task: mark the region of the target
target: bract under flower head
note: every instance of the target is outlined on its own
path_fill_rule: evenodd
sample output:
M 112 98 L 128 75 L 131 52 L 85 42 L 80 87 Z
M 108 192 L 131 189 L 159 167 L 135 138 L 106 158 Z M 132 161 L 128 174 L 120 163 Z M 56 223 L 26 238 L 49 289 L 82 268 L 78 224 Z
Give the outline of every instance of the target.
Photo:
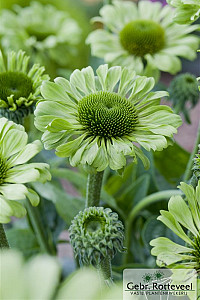
M 36 102 L 41 98 L 40 94 L 40 90 L 41 84 L 43 80 L 48 80 L 50 76 L 42 74 L 45 69 L 37 64 L 33 64 L 32 68 L 28 69 L 29 57 L 24 54 L 26 53 L 20 50 L 18 53 L 10 52 L 7 57 L 7 61 L 4 60 L 1 51 L 0 54 L 0 117 L 5 117 L 18 123 L 21 123 L 22 119 L 34 110 Z
M 171 5 L 176 8 L 175 12 L 174 21 L 180 24 L 192 23 L 193 22 L 197 20 L 200 16 L 200 4 L 199 0 L 167 0 L 167 2 Z
M 55 63 L 62 67 L 69 63 L 70 54 L 74 54 L 76 51 L 76 45 L 80 42 L 81 36 L 81 30 L 76 21 L 69 16 L 66 12 L 57 10 L 53 5 L 48 4 L 44 5 L 38 2 L 31 2 L 29 6 L 26 7 L 14 6 L 15 12 L 8 10 L 3 10 L 1 14 L 1 27 L 0 32 L 2 37 L 1 41 L 3 49 L 15 49 L 13 50 L 23 49 L 36 61 L 47 65 Z
M 114 170 L 122 169 L 126 164 L 126 156 L 132 156 L 136 162 L 136 155 L 142 159 L 145 167 L 148 167 L 148 161 L 141 150 L 132 142 L 138 143 L 147 150 L 161 150 L 169 145 L 170 139 L 181 124 L 181 120 L 179 116 L 174 114 L 170 108 L 160 104 L 160 98 L 168 95 L 167 92 L 150 92 L 154 85 L 154 79 L 140 76 L 135 77 L 135 73 L 125 68 L 117 67 L 112 67 L 109 69 L 107 65 L 101 65 L 96 71 L 97 77 L 90 66 L 81 70 L 75 70 L 72 74 L 69 81 L 63 78 L 56 78 L 55 83 L 49 82 L 45 82 L 42 87 L 42 93 L 44 100 L 38 103 L 35 113 L 35 125 L 39 130 L 44 132 L 42 140 L 46 149 L 56 149 L 56 154 L 61 157 L 69 157 L 72 166 L 76 166 L 79 164 L 92 166 L 97 171 L 102 171 L 108 166 Z
M 134 3 L 129 1 L 122 1 L 114 0 L 112 5 L 105 5 L 100 11 L 100 16 L 93 19 L 94 21 L 103 23 L 109 30 L 101 29 L 96 30 L 88 36 L 87 41 L 91 46 L 92 54 L 98 57 L 104 58 L 106 62 L 112 65 L 119 65 L 128 67 L 136 71 L 137 74 L 158 77 L 160 70 L 174 74 L 181 70 L 181 60 L 177 57 L 183 57 L 187 59 L 192 60 L 196 58 L 196 53 L 199 43 L 199 37 L 192 35 L 187 35 L 197 29 L 199 25 L 180 25 L 173 23 L 173 8 L 166 6 L 162 8 L 161 3 L 153 3 L 149 1 L 139 1 L 138 6 Z
M 49 171 L 49 165 L 44 163 L 27 163 L 29 160 L 42 150 L 42 143 L 38 140 L 31 143 L 27 144 L 28 136 L 24 129 L 24 127 L 6 119 L 7 118 L 0 118 L 0 223 L 5 223 L 9 222 L 11 216 L 22 217 L 26 214 L 26 210 L 20 202 L 19 200 L 23 200 L 27 197 L 33 206 L 37 206 L 39 202 L 39 197 L 36 192 L 26 186 L 25 184 L 30 182 L 39 181 L 44 183 L 51 178 Z
M 170 198 L 168 206 L 169 211 L 161 211 L 161 216 L 157 217 L 161 221 L 185 242 L 187 246 L 180 245 L 173 242 L 169 239 L 164 237 L 160 237 L 151 241 L 150 244 L 154 247 L 151 252 L 153 255 L 157 256 L 157 264 L 160 266 L 166 266 L 170 268 L 176 267 L 177 268 L 183 268 L 196 269 L 199 274 L 200 272 L 200 179 L 197 186 L 195 190 L 191 185 L 187 185 L 186 183 L 181 183 L 180 188 L 186 196 L 186 201 L 180 196 L 174 196 Z M 190 234 L 186 235 L 189 230 Z M 183 230 L 186 229 L 187 231 Z

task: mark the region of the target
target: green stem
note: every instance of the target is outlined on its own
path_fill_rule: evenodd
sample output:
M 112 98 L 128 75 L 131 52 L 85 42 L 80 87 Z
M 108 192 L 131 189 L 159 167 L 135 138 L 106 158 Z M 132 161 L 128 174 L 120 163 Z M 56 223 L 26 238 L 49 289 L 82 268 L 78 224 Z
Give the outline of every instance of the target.
M 112 275 L 111 260 L 109 256 L 108 256 L 104 258 L 100 263 L 98 267 L 101 272 L 103 275 L 105 281 L 108 286 L 111 286 L 113 283 Z
M 95 206 L 99 207 L 101 189 L 103 177 L 103 172 L 98 172 L 95 174 L 88 174 L 87 190 L 86 199 L 86 208 L 88 207 Z
M 189 159 L 186 169 L 183 179 L 184 182 L 187 182 L 192 176 L 193 158 L 194 160 L 195 154 L 196 154 L 198 150 L 198 146 L 200 143 L 200 123 L 199 121 L 199 126 L 198 128 L 197 135 L 195 143 L 195 145 Z
M 47 253 L 51 255 L 55 255 L 55 251 L 52 250 L 49 245 L 46 237 L 45 234 L 42 222 L 41 221 L 38 214 L 37 208 L 33 207 L 27 199 L 26 202 L 26 208 L 28 213 L 29 219 L 30 217 L 31 224 L 36 235 L 37 240 L 42 252 L 45 253 Z
M 127 252 L 124 257 L 124 264 L 128 263 L 129 254 L 130 250 L 131 240 L 131 236 L 132 226 L 133 222 L 140 211 L 146 207 L 156 202 L 166 199 L 168 200 L 171 196 L 181 194 L 181 191 L 177 190 L 167 190 L 165 191 L 157 192 L 147 196 L 140 201 L 131 211 L 125 223 L 125 245 L 127 249 Z
M 0 223 L 0 249 L 8 249 L 9 247 L 8 241 L 6 236 L 5 231 L 3 227 L 3 224 Z

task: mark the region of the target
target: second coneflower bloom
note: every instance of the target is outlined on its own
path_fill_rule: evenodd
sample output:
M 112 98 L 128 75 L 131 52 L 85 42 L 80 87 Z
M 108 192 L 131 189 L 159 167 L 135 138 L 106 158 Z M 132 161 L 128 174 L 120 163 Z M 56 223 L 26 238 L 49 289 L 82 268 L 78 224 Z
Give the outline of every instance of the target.
M 94 21 L 102 23 L 109 30 L 101 29 L 96 30 L 89 35 L 87 41 L 91 45 L 92 55 L 102 58 L 111 65 L 117 65 L 126 66 L 136 71 L 137 74 L 158 76 L 159 70 L 174 74 L 181 70 L 181 62 L 179 57 L 183 57 L 190 60 L 194 60 L 196 56 L 196 52 L 199 44 L 199 37 L 189 34 L 198 28 L 198 25 L 180 25 L 173 23 L 173 8 L 168 6 L 162 7 L 161 3 L 153 3 L 149 1 L 139 1 L 138 6 L 134 3 L 129 1 L 119 1 L 115 0 L 112 5 L 105 5 L 100 11 L 100 16 L 93 19 Z
M 41 98 L 40 91 L 41 84 L 43 80 L 48 80 L 49 76 L 44 74 L 44 67 L 40 67 L 38 64 L 34 64 L 30 69 L 29 66 L 29 57 L 25 55 L 25 52 L 21 51 L 17 52 L 11 51 L 4 60 L 2 53 L 0 51 L 0 117 L 5 117 L 17 123 L 22 123 L 23 118 L 34 111 L 35 105 L 37 101 Z

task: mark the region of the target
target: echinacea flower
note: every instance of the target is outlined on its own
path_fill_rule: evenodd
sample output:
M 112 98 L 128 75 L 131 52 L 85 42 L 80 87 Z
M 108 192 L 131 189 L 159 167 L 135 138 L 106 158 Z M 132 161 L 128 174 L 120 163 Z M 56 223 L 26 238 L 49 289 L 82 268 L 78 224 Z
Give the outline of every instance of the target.
M 187 244 L 184 246 L 173 242 L 169 239 L 165 237 L 160 237 L 155 239 L 150 242 L 150 245 L 154 247 L 151 252 L 153 256 L 157 256 L 157 264 L 161 267 L 166 266 L 170 268 L 183 268 L 196 269 L 197 273 L 200 274 L 200 179 L 195 190 L 192 186 L 185 183 L 181 183 L 180 188 L 184 193 L 186 197 L 185 201 L 181 196 L 174 196 L 170 198 L 168 206 L 168 211 L 161 211 L 161 215 L 157 219 L 161 221 Z
M 31 2 L 29 6 L 26 7 L 14 6 L 15 12 L 8 10 L 3 10 L 1 14 L 1 25 L 0 34 L 2 47 L 6 50 L 10 49 L 17 50 L 22 49 L 31 56 L 32 61 L 43 64 L 51 70 L 54 63 L 61 67 L 66 66 L 70 61 L 70 55 L 76 54 L 76 45 L 80 42 L 81 36 L 81 30 L 77 22 L 69 16 L 67 12 L 61 11 L 52 5 L 48 4 L 44 5 L 38 2 Z
M 28 198 L 33 206 L 37 206 L 39 202 L 39 197 L 35 191 L 25 185 L 25 184 L 37 181 L 44 183 L 51 178 L 49 171 L 49 165 L 45 163 L 27 163 L 29 160 L 42 150 L 42 143 L 38 140 L 31 143 L 27 144 L 28 136 L 23 126 L 17 124 L 4 118 L 0 118 L 0 223 L 5 223 L 9 222 L 11 216 L 22 217 L 27 213 L 20 200 Z
M 175 12 L 174 21 L 180 24 L 192 23 L 193 22 L 197 20 L 200 16 L 200 1 L 198 0 L 167 0 L 168 3 L 172 6 L 176 8 Z
M 162 8 L 161 3 L 153 3 L 149 1 L 139 1 L 138 6 L 134 3 L 129 1 L 119 1 L 115 0 L 112 5 L 105 5 L 100 11 L 100 16 L 92 19 L 97 22 L 100 22 L 108 28 L 108 31 L 104 29 L 98 29 L 94 31 L 88 36 L 87 41 L 91 46 L 92 54 L 103 59 L 111 65 L 119 65 L 128 67 L 137 72 L 137 74 L 158 77 L 159 70 L 174 74 L 181 70 L 181 62 L 179 56 L 193 61 L 196 57 L 196 53 L 199 43 L 199 37 L 192 35 L 187 35 L 197 29 L 199 25 L 180 25 L 173 23 L 173 8 L 166 6 Z
M 51 82 L 44 82 L 41 90 L 44 100 L 39 102 L 35 111 L 35 125 L 39 130 L 44 132 L 42 140 L 46 149 L 56 149 L 56 154 L 61 157 L 68 157 L 72 166 L 76 166 L 79 164 L 92 166 L 96 171 L 102 171 L 108 166 L 114 170 L 121 170 L 126 164 L 126 156 L 132 156 L 135 162 L 137 154 L 142 160 L 146 168 L 148 164 L 143 152 L 133 142 L 138 143 L 148 151 L 152 149 L 159 151 L 168 146 L 170 139 L 181 124 L 181 118 L 173 113 L 169 107 L 160 104 L 160 98 L 166 96 L 167 92 L 150 92 L 154 85 L 154 79 L 140 76 L 135 76 L 135 73 L 125 68 L 123 69 L 119 66 L 108 68 L 108 65 L 101 65 L 96 71 L 97 77 L 90 66 L 81 70 L 75 70 L 72 74 L 69 81 L 63 78 L 56 78 L 55 83 Z
M 35 106 L 36 102 L 41 98 L 40 94 L 40 90 L 41 84 L 43 80 L 48 80 L 49 76 L 44 74 L 44 67 L 40 67 L 38 64 L 34 64 L 30 69 L 28 65 L 29 61 L 29 57 L 24 54 L 26 53 L 20 50 L 20 51 L 16 53 L 13 51 L 8 53 L 6 61 L 4 59 L 2 54 L 0 50 L 0 117 L 5 117 L 18 123 L 21 123 L 23 118 L 34 111 Z

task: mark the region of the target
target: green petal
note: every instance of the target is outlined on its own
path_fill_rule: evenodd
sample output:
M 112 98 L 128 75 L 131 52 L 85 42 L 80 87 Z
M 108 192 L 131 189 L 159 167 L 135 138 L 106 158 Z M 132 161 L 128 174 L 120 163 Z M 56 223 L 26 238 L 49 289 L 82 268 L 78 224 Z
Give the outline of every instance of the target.
M 165 55 L 167 54 L 161 53 L 157 53 L 159 54 L 155 54 L 155 58 L 154 60 L 155 64 L 160 70 L 171 73 L 171 74 L 175 74 L 181 70 L 181 62 L 179 58 L 175 56 Z
M 104 65 L 100 65 L 96 71 L 97 75 L 98 75 L 99 81 L 102 87 L 102 90 L 105 91 L 106 91 L 106 79 L 108 71 L 108 65 L 106 64 Z
M 7 173 L 6 182 L 11 183 L 26 183 L 30 182 L 35 181 L 39 178 L 40 174 L 38 170 L 31 168 L 30 163 L 29 165 L 27 164 L 28 165 L 23 165 L 17 166 L 8 170 Z
M 33 206 L 37 206 L 39 204 L 40 200 L 40 198 L 38 194 L 33 190 L 29 188 L 28 189 L 28 193 L 26 195 L 27 197 L 30 201 Z
M 188 244 L 192 245 L 192 241 L 189 238 L 185 233 L 180 225 L 176 220 L 172 214 L 167 211 L 165 211 L 161 210 L 161 217 L 160 215 L 157 219 L 161 221 L 177 235 L 187 243 L 190 243 Z
M 123 68 L 122 71 L 121 78 L 118 90 L 118 93 L 123 97 L 125 97 L 128 92 L 129 92 L 132 87 L 134 78 L 136 73 L 131 71 L 127 68 Z
M 38 140 L 37 140 L 30 144 L 27 144 L 19 153 L 14 156 L 13 156 L 8 160 L 7 164 L 8 168 L 12 167 L 12 166 L 26 163 L 28 161 L 38 153 L 42 150 L 42 143 Z
M 185 247 L 176 243 L 173 242 L 169 239 L 164 237 L 161 237 L 151 240 L 150 245 L 154 247 L 151 251 L 151 254 L 155 256 L 159 255 L 160 252 L 170 252 L 178 254 L 185 253 L 189 253 L 193 251 L 193 249 L 191 248 Z
M 183 182 L 182 181 L 179 187 L 183 192 L 186 196 L 187 200 L 189 204 L 190 210 L 192 214 L 194 220 L 197 227 L 198 228 L 200 228 L 200 197 L 199 193 L 200 189 L 200 181 L 198 181 L 197 189 L 196 191 L 196 195 L 195 197 L 195 192 L 194 188 L 190 185 L 187 184 Z M 199 202 L 199 206 L 198 204 Z
M 70 160 L 70 164 L 73 166 L 77 166 L 80 162 L 82 158 L 84 152 L 89 143 L 90 143 L 91 139 L 90 137 L 89 139 L 87 139 L 84 141 L 83 142 L 79 147 L 75 153 L 71 155 Z
M 77 108 L 76 107 L 75 103 L 71 100 L 63 88 L 63 87 L 57 84 L 52 82 L 46 81 L 45 83 L 44 81 L 41 87 L 41 92 L 42 96 L 46 99 L 55 101 L 61 103 L 65 104 L 69 107 L 73 108 Z
M 106 88 L 106 90 L 112 92 L 120 79 L 121 75 L 121 67 L 117 66 L 109 68 L 105 82 Z
M 150 163 L 149 159 L 145 156 L 141 149 L 134 145 L 133 145 L 136 156 L 138 156 L 142 162 L 144 166 L 144 167 L 146 170 L 150 168 Z
M 46 127 L 47 130 L 51 132 L 57 132 L 65 130 L 68 131 L 72 131 L 73 133 L 73 130 L 77 129 L 81 129 L 82 127 L 81 125 L 77 126 L 78 125 L 73 124 L 62 118 L 57 118 L 53 120 L 51 120 L 53 121 L 49 123 Z
M 3 157 L 6 158 L 8 158 L 20 151 L 25 147 L 27 143 L 28 137 L 26 132 L 13 129 L 10 129 L 6 134 L 3 139 L 0 143 L 2 148 L 1 152 Z
M 85 137 L 85 135 L 82 135 L 80 136 L 74 140 L 66 143 L 66 144 L 61 145 L 56 148 L 56 155 L 58 155 L 60 157 L 68 157 L 74 153 L 79 149 L 79 147 L 84 139 Z
M 0 185 L 0 193 L 6 198 L 10 200 L 21 200 L 26 199 L 26 195 L 28 191 L 24 184 L 4 184 L 2 185 Z
M 94 139 L 94 141 L 89 143 L 84 151 L 82 156 L 81 163 L 81 164 L 85 165 L 84 164 L 92 165 L 98 153 L 99 148 L 97 143 L 97 139 Z
M 100 172 L 104 170 L 105 170 L 108 165 L 108 157 L 106 149 L 104 140 L 101 141 L 101 146 L 99 147 L 98 152 L 96 156 L 92 165 L 98 172 Z
M 109 165 L 111 169 L 115 170 L 122 169 L 126 164 L 126 159 L 123 153 L 121 152 L 119 152 L 119 150 L 117 146 L 117 143 L 114 144 L 116 145 L 112 145 L 110 141 L 107 141 L 107 149 Z
M 169 212 L 173 215 L 176 220 L 186 228 L 189 229 L 196 237 L 198 234 L 198 232 L 194 225 L 192 215 L 190 211 L 190 210 L 185 202 L 182 198 L 181 196 L 174 196 L 170 198 L 168 206 Z
M 137 77 L 134 83 L 131 94 L 129 98 L 130 101 L 134 104 L 135 104 L 147 94 L 153 87 L 155 83 L 155 81 L 152 77 L 148 78 L 144 76 L 140 76 L 138 77 Z

